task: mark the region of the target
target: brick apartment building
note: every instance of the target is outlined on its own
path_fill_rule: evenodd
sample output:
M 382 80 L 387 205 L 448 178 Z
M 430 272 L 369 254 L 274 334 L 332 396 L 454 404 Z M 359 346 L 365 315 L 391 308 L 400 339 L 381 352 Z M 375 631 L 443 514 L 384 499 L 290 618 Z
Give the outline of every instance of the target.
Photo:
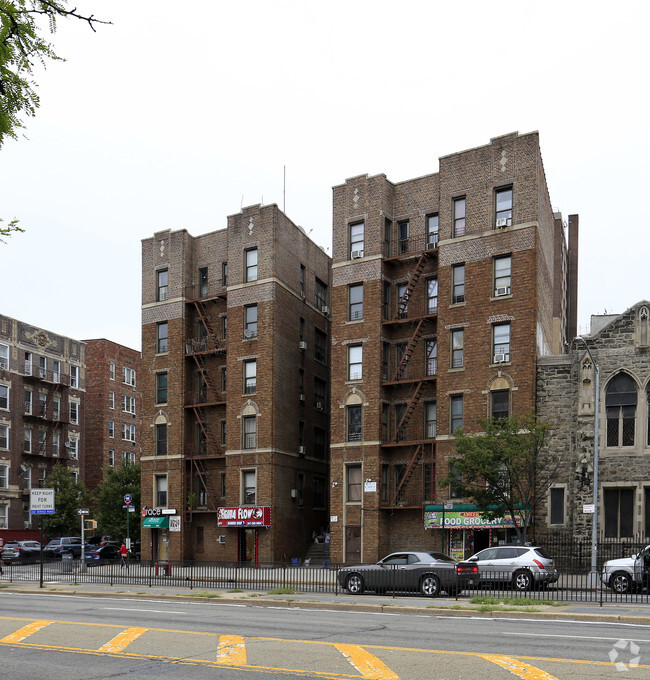
M 142 485 L 143 514 L 142 557 L 234 561 L 277 561 L 305 555 L 314 532 L 326 525 L 328 508 L 329 344 L 330 258 L 274 205 L 256 205 L 228 218 L 227 228 L 194 238 L 186 230 L 158 232 L 142 243 L 143 427 Z
M 392 184 L 384 175 L 352 177 L 333 189 L 332 332 L 330 528 L 332 561 L 373 561 L 393 550 L 442 547 L 441 514 L 445 501 L 454 503 L 447 512 L 445 544 L 455 557 L 462 557 L 495 541 L 509 539 L 508 528 L 484 522 L 474 508 L 449 497 L 449 489 L 438 482 L 448 474 L 448 460 L 454 451 L 454 429 L 477 430 L 477 418 L 513 414 L 527 415 L 535 409 L 537 356 L 564 353 L 566 342 L 576 334 L 578 216 L 569 216 L 569 248 L 561 215 L 554 214 L 548 192 L 537 133 L 513 134 L 492 139 L 489 145 L 441 157 L 438 173 Z
M 16 532 L 25 537 L 32 524 L 29 512 L 30 488 L 42 485 L 55 464 L 59 462 L 67 466 L 75 479 L 83 479 L 85 469 L 84 452 L 84 430 L 86 415 L 86 387 L 85 346 L 83 342 L 64 337 L 5 316 L 0 316 L 0 529 L 6 529 L 13 536 Z
M 86 346 L 86 398 L 85 459 L 86 467 L 85 484 L 90 489 L 95 489 L 103 479 L 104 469 L 125 463 L 134 464 L 139 462 L 142 442 L 141 431 L 141 395 L 138 384 L 142 365 L 140 352 L 106 339 L 83 340 Z

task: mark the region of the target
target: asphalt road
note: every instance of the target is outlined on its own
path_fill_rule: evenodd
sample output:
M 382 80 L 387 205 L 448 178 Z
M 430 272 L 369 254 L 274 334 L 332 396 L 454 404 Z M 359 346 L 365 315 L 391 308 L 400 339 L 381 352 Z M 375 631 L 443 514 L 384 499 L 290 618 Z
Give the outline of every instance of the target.
M 624 678 L 650 678 L 650 629 L 647 625 L 570 620 L 545 620 L 447 616 L 427 612 L 335 611 L 212 601 L 182 602 L 147 597 L 133 598 L 59 595 L 0 591 L 0 665 L 2 677 L 17 680 L 63 680 L 113 678 L 136 680 L 152 677 L 233 680 L 257 678 L 312 678 L 388 680 L 496 680 L 519 677 L 529 680 Z

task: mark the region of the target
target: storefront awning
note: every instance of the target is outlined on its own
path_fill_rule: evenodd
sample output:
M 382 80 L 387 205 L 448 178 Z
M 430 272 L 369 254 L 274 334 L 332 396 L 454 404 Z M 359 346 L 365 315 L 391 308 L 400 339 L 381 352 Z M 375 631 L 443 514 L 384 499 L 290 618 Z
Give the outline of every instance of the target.
M 161 516 L 159 517 L 146 517 L 142 525 L 143 528 L 156 528 L 154 529 L 169 528 L 169 516 Z

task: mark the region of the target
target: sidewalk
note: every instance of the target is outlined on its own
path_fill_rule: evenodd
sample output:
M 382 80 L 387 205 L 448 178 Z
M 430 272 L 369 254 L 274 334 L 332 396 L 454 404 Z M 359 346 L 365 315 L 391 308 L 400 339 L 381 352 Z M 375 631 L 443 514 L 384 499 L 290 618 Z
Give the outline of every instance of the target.
M 507 601 L 502 605 L 479 605 L 471 603 L 469 598 L 430 598 L 405 596 L 329 594 L 319 593 L 271 594 L 267 591 L 230 592 L 226 590 L 205 590 L 155 586 L 151 587 L 119 585 L 113 586 L 86 583 L 74 584 L 47 582 L 42 589 L 35 582 L 13 582 L 0 589 L 0 597 L 5 593 L 21 593 L 65 595 L 89 595 L 97 597 L 135 598 L 195 602 L 199 601 L 252 606 L 267 606 L 309 609 L 324 609 L 344 611 L 359 611 L 444 616 L 479 616 L 489 618 L 527 618 L 617 622 L 650 625 L 650 606 L 638 603 L 620 604 L 606 604 L 600 608 L 599 603 L 569 603 L 556 606 L 541 604 L 532 604 L 528 607 L 512 606 Z

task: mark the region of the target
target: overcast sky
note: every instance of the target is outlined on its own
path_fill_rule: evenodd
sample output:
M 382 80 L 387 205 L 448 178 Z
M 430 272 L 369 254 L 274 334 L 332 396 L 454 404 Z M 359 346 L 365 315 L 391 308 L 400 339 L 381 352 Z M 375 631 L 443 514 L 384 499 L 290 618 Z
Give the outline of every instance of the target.
M 591 314 L 619 313 L 650 294 L 647 268 L 650 233 L 646 197 L 650 186 L 650 136 L 648 130 L 649 2 L 503 2 L 265 1 L 78 0 L 78 9 L 114 22 L 93 32 L 81 22 L 64 22 L 52 40 L 65 59 L 37 75 L 41 105 L 35 118 L 27 120 L 27 139 L 8 141 L 0 151 L 0 218 L 19 218 L 26 232 L 0 244 L 0 313 L 76 339 L 104 337 L 140 350 L 140 242 L 158 230 L 186 228 L 193 236 L 226 226 L 226 217 L 255 202 L 283 204 L 283 169 L 286 165 L 286 214 L 324 248 L 331 249 L 331 187 L 358 173 L 384 173 L 394 182 L 438 171 L 438 157 L 483 144 L 504 133 L 539 131 L 551 204 L 564 215 L 580 214 L 579 326 L 585 332 Z

